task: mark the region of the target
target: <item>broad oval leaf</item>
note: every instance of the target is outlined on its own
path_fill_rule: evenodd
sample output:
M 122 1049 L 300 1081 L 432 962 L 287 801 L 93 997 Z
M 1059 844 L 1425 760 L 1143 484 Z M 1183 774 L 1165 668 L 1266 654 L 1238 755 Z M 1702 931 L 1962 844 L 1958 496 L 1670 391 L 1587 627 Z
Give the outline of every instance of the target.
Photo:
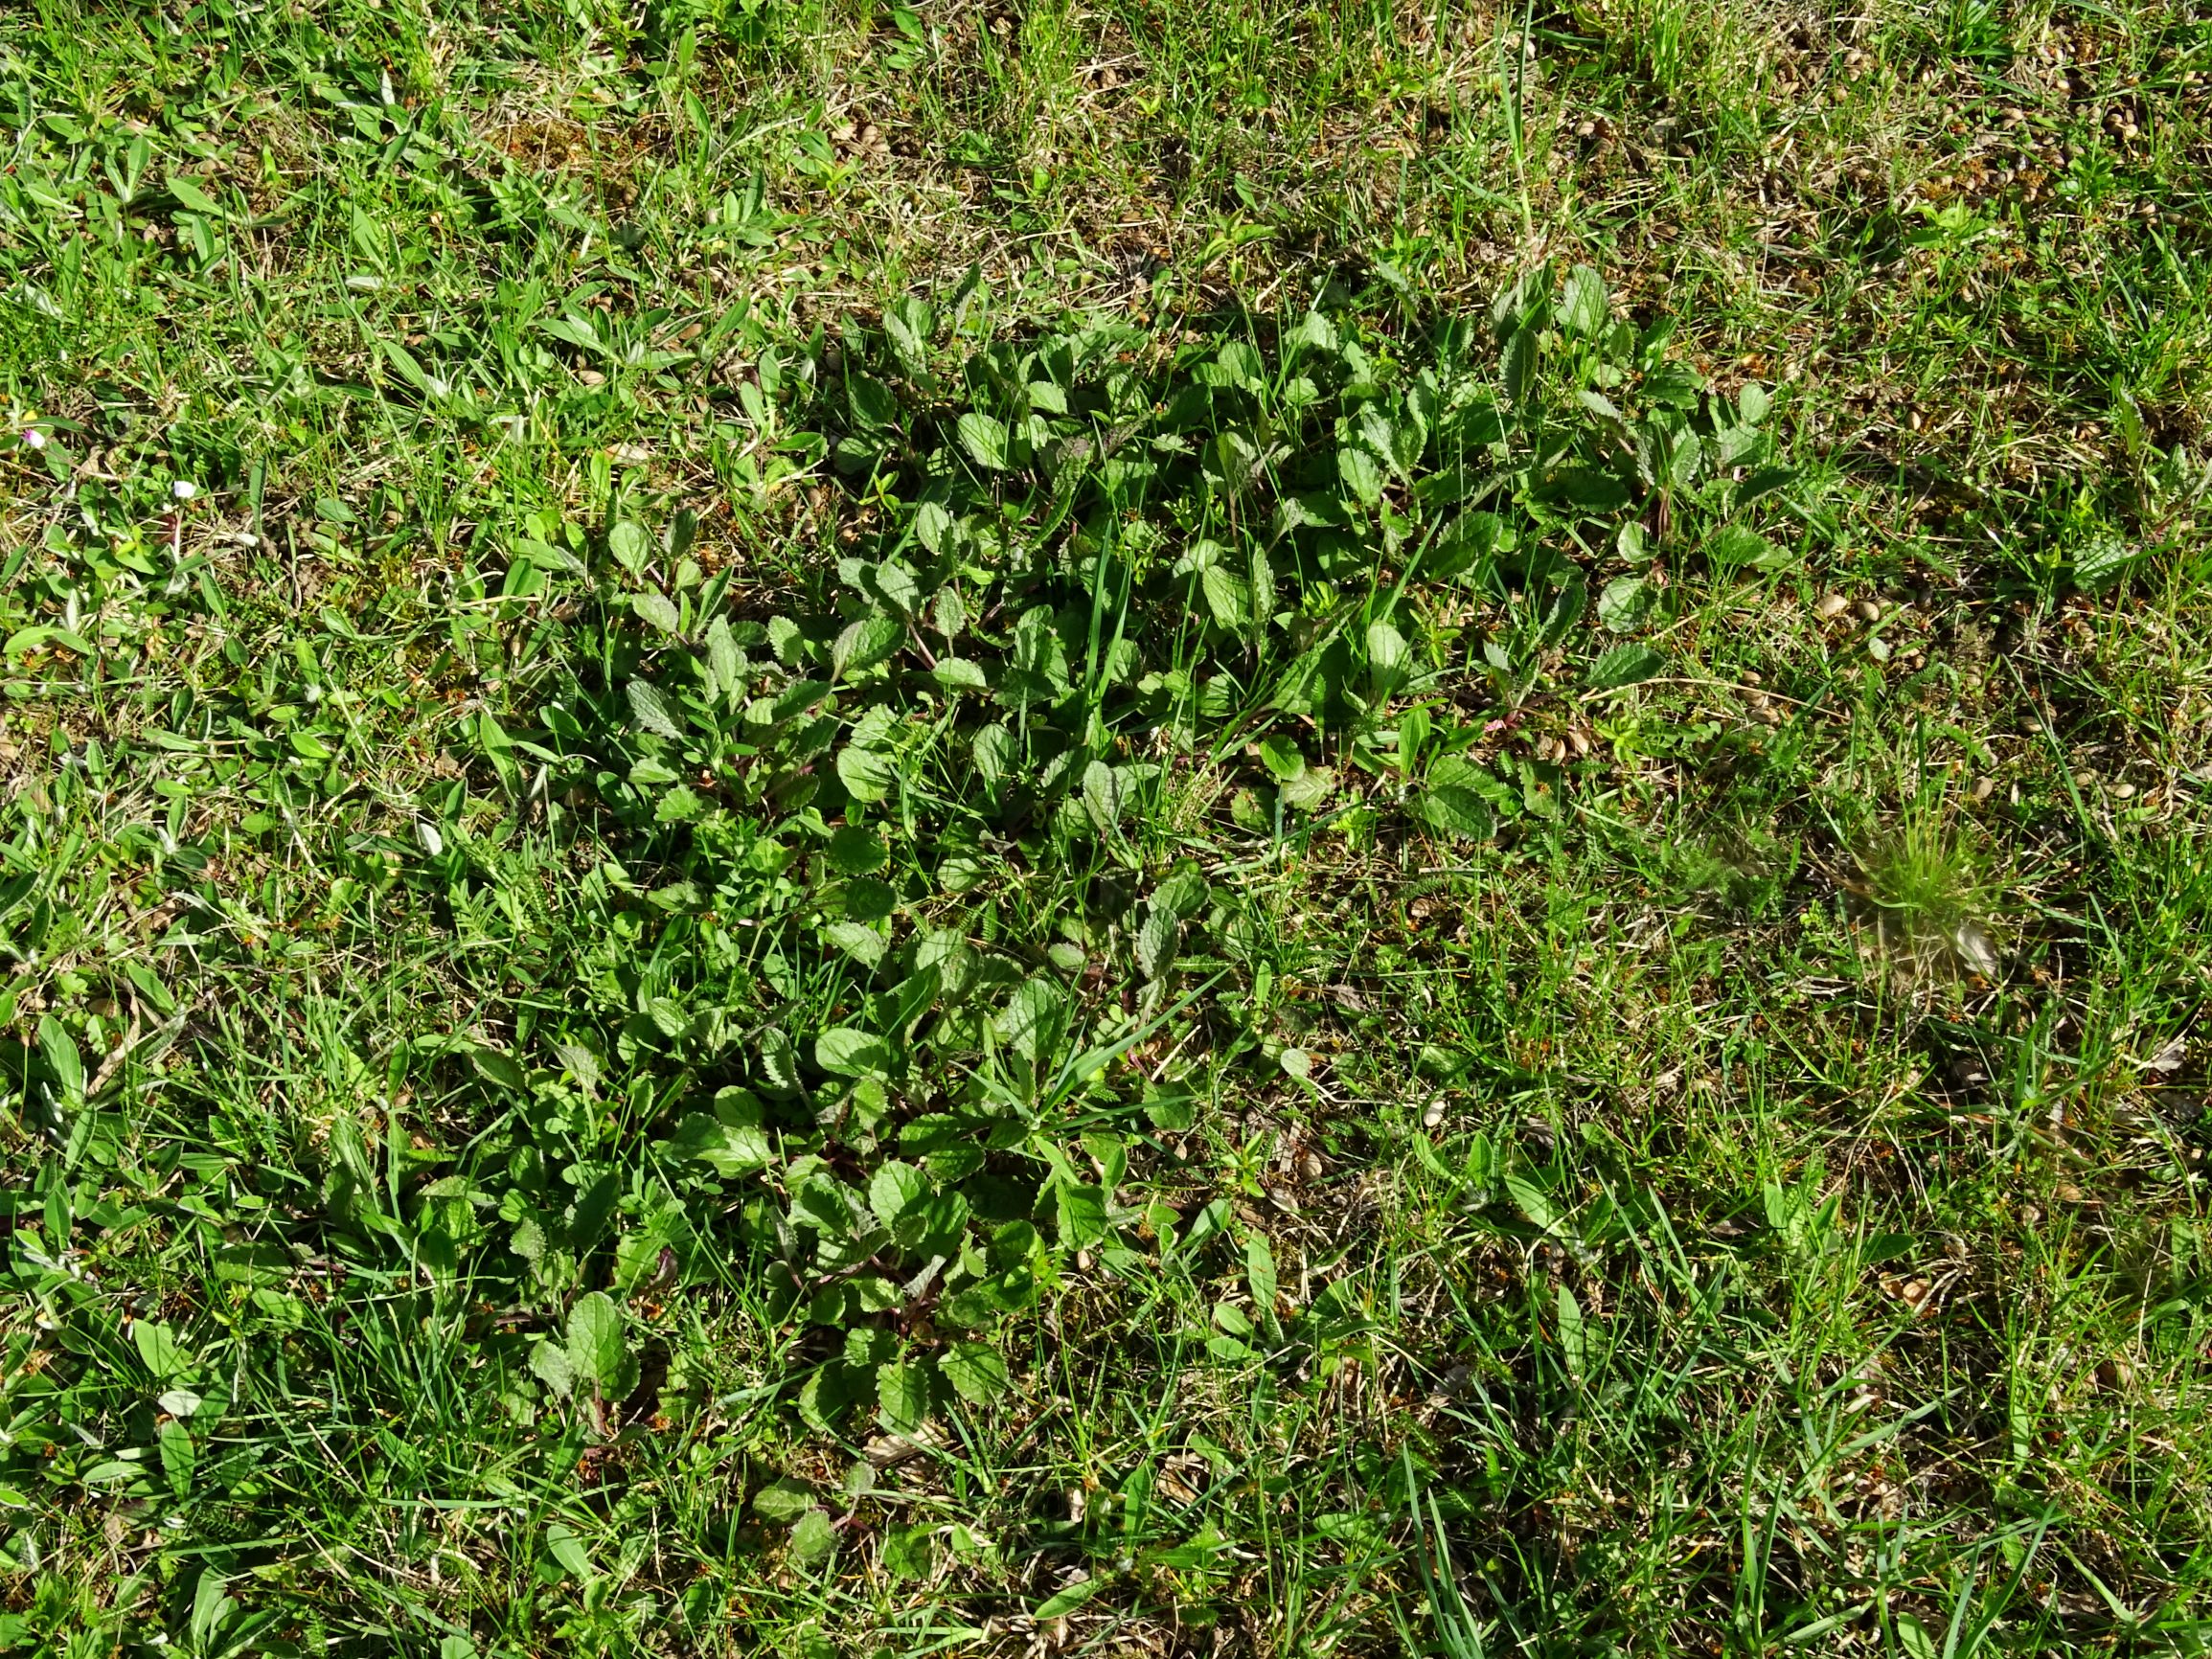
M 1649 647 L 1639 644 L 1625 644 L 1611 648 L 1603 654 L 1591 668 L 1588 678 L 1590 689 L 1600 691 L 1619 689 L 1652 679 L 1664 670 L 1666 660 Z
M 627 682 L 627 693 L 633 717 L 639 726 L 650 733 L 673 739 L 683 737 L 683 722 L 678 707 L 669 695 L 648 680 L 637 678 Z
M 893 1434 L 910 1435 L 919 1430 L 928 1417 L 930 1394 L 927 1373 L 918 1364 L 893 1363 L 880 1366 L 877 1375 L 879 1419 L 884 1428 Z
M 1658 598 L 1657 589 L 1645 579 L 1633 576 L 1620 576 L 1609 580 L 1598 600 L 1597 612 L 1600 623 L 1610 631 L 1618 633 L 1633 632 L 1648 620 Z
M 839 1027 L 823 1033 L 816 1040 L 815 1061 L 823 1071 L 848 1078 L 881 1077 L 889 1075 L 893 1057 L 889 1045 L 881 1038 L 855 1028 Z
M 1716 532 L 1706 544 L 1705 550 L 1709 559 L 1723 567 L 1751 567 L 1766 571 L 1785 569 L 1796 563 L 1796 556 L 1751 529 L 1738 525 L 1727 525 Z
M 608 532 L 607 545 L 610 555 L 630 574 L 635 575 L 642 570 L 652 555 L 654 541 L 644 528 L 633 521 L 624 520 L 615 524 Z
M 891 656 L 904 638 L 904 628 L 897 617 L 884 610 L 873 610 L 841 631 L 832 648 L 832 673 L 837 677 L 874 666 Z
M 627 1355 L 623 1315 L 614 1301 L 603 1292 L 592 1291 L 580 1298 L 570 1310 L 566 1329 L 565 1358 L 576 1379 L 604 1386 L 613 1382 L 621 1374 Z
M 892 1045 L 865 1031 L 857 1031 L 852 1027 L 833 1027 L 814 1039 L 814 1064 L 840 1078 L 886 1078 L 892 1071 Z
M 972 1405 L 983 1406 L 1005 1395 L 1011 1389 L 1011 1377 L 1004 1358 L 994 1350 L 980 1342 L 961 1341 L 952 1343 L 938 1358 L 939 1371 L 959 1397 Z
M 882 801 L 890 793 L 898 775 L 893 759 L 882 752 L 849 743 L 836 755 L 836 771 L 847 790 L 855 800 L 871 804 Z
M 1486 839 L 1495 832 L 1495 817 L 1478 785 L 1475 765 L 1461 757 L 1448 757 L 1432 766 L 1427 786 L 1417 799 L 1416 807 L 1421 817 L 1433 828 L 1447 833 L 1471 839 Z
M 1608 315 L 1608 304 L 1605 282 L 1593 268 L 1585 264 L 1578 264 L 1570 272 L 1565 282 L 1560 311 L 1561 322 L 1568 331 L 1583 335 L 1593 335 L 1604 327 Z
M 887 1230 L 895 1231 L 904 1216 L 926 1201 L 930 1193 L 929 1184 L 920 1170 L 896 1159 L 885 1161 L 872 1178 L 869 1190 L 870 1207 L 878 1222 Z
M 633 612 L 642 620 L 668 635 L 681 634 L 681 616 L 677 605 L 666 596 L 656 591 L 648 591 L 631 596 L 630 602 Z
M 1373 506 L 1380 502 L 1384 485 L 1384 474 L 1380 461 L 1363 445 L 1351 443 L 1339 448 L 1337 455 L 1338 474 L 1346 491 L 1362 505 Z
M 759 1104 L 753 1102 L 749 1109 L 734 1102 L 725 1111 L 692 1113 L 681 1122 L 673 1143 L 673 1150 L 687 1159 L 705 1163 L 724 1178 L 735 1178 L 764 1169 L 773 1161 L 773 1152 L 762 1124 Z M 734 1096 L 738 1091 L 723 1091 Z
M 1009 465 L 1010 436 L 1008 426 L 994 418 L 976 412 L 969 412 L 959 417 L 956 429 L 962 446 L 976 465 L 991 470 L 1006 470 Z

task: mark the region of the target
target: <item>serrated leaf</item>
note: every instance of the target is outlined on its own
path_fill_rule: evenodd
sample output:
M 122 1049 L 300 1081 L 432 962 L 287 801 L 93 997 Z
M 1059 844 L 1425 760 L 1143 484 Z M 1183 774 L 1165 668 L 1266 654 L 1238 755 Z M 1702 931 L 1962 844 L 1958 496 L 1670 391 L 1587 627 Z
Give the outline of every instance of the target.
M 1538 355 L 1537 330 L 1533 327 L 1522 327 L 1515 330 L 1505 343 L 1502 353 L 1504 386 L 1508 399 L 1516 406 L 1524 405 L 1532 390 Z
M 1379 620 L 1368 626 L 1366 636 L 1372 693 L 1378 702 L 1386 701 L 1404 682 L 1413 668 L 1411 648 L 1402 633 L 1388 620 Z
M 1307 768 L 1300 776 L 1280 785 L 1279 794 L 1284 805 L 1295 810 L 1309 812 L 1316 810 L 1333 791 L 1335 781 L 1334 769 L 1315 766 Z
M 1696 431 L 1685 429 L 1676 434 L 1668 452 L 1666 469 L 1668 481 L 1677 489 L 1687 489 L 1693 485 L 1702 466 L 1704 459 L 1704 444 Z
M 2093 591 L 2113 584 L 2137 561 L 2141 550 L 2111 530 L 2101 530 L 2087 536 L 2073 552 L 2072 560 L 2074 579 L 2081 588 Z
M 893 1159 L 885 1162 L 870 1180 L 869 1204 L 878 1220 L 885 1229 L 896 1231 L 901 1219 L 926 1201 L 930 1194 L 930 1186 L 921 1170 L 899 1160 Z
M 879 1422 L 891 1434 L 911 1435 L 920 1429 L 928 1417 L 930 1398 L 928 1376 L 924 1367 L 910 1362 L 880 1365 L 877 1374 Z
M 958 636 L 969 625 L 969 614 L 966 601 L 957 587 L 948 584 L 939 590 L 931 603 L 931 626 L 948 641 Z
M 639 618 L 663 632 L 672 635 L 680 635 L 682 625 L 679 608 L 671 599 L 656 591 L 649 591 L 632 595 L 630 601 L 631 609 Z
M 1217 562 L 1207 564 L 1200 573 L 1201 591 L 1214 620 L 1224 628 L 1242 631 L 1250 622 L 1249 596 L 1244 582 L 1223 565 Z
M 994 724 L 979 730 L 971 740 L 971 755 L 977 770 L 989 784 L 996 785 L 1010 774 L 1015 761 L 1016 746 L 1013 733 L 1003 725 Z
M 878 565 L 874 572 L 875 586 L 883 601 L 903 616 L 910 618 L 920 615 L 923 600 L 921 580 L 915 570 L 901 559 L 891 558 Z
M 726 700 L 733 701 L 741 685 L 745 665 L 743 654 L 738 647 L 725 617 L 717 615 L 708 625 L 706 638 L 710 672 L 718 693 Z
M 1621 576 L 1609 580 L 1599 598 L 1597 612 L 1600 623 L 1610 631 L 1618 633 L 1632 632 L 1648 620 L 1658 597 L 1657 589 L 1647 580 L 1633 576 Z
M 654 818 L 657 823 L 668 824 L 689 823 L 697 820 L 706 810 L 707 803 L 697 791 L 686 784 L 678 784 L 662 795 L 655 807 Z
M 874 610 L 851 624 L 839 633 L 832 647 L 832 672 L 837 678 L 874 666 L 889 658 L 904 639 L 904 629 L 898 618 L 885 610 Z
M 1135 958 L 1140 972 L 1147 981 L 1159 979 L 1173 964 L 1179 941 L 1179 926 L 1173 914 L 1154 908 L 1148 915 L 1139 931 L 1135 946 Z
M 1381 465 L 1371 451 L 1359 444 L 1346 444 L 1337 451 L 1337 466 L 1339 478 L 1347 493 L 1363 505 L 1372 507 L 1380 501 L 1385 480 Z
M 1199 870 L 1190 863 L 1185 863 L 1161 881 L 1151 900 L 1152 909 L 1171 914 L 1179 920 L 1187 920 L 1203 908 L 1211 895 L 1208 883 Z
M 564 1398 L 573 1394 L 578 1379 L 563 1348 L 550 1339 L 542 1339 L 533 1346 L 530 1354 L 530 1368 L 556 1397 Z
M 1565 282 L 1560 310 L 1560 321 L 1568 331 L 1586 336 L 1596 334 L 1607 323 L 1609 307 L 1605 283 L 1596 271 L 1586 264 L 1578 264 L 1570 272 Z
M 736 1178 L 764 1169 L 773 1161 L 773 1152 L 764 1129 L 759 1103 L 744 1097 L 740 1090 L 723 1090 L 714 1113 L 694 1112 L 681 1122 L 672 1144 L 678 1156 L 707 1164 L 724 1178 Z
M 1004 470 L 1009 466 L 1010 431 L 1002 421 L 978 412 L 968 412 L 958 419 L 956 429 L 962 446 L 977 466 L 992 470 Z
M 567 1361 L 576 1379 L 605 1387 L 620 1378 L 627 1354 L 622 1312 L 612 1300 L 603 1292 L 593 1291 L 578 1299 L 568 1317 L 565 1349 Z
M 1431 766 L 1427 785 L 1417 799 L 1417 810 L 1425 821 L 1441 831 L 1472 839 L 1486 839 L 1495 832 L 1495 818 L 1480 788 L 1474 765 L 1461 757 L 1448 757 Z
M 1277 602 L 1276 584 L 1271 563 L 1265 548 L 1256 546 L 1252 549 L 1249 563 L 1249 590 L 1252 620 L 1263 631 L 1275 610 Z
M 773 1524 L 788 1524 L 797 1520 L 810 1509 L 816 1508 L 816 1500 L 812 1489 L 799 1481 L 784 1478 L 767 1484 L 755 1492 L 751 1501 L 752 1511 L 764 1520 Z
M 632 521 L 625 520 L 614 524 L 608 532 L 607 546 L 610 554 L 623 568 L 634 576 L 642 571 L 653 553 L 653 540 L 644 527 Z
M 792 1527 L 789 1545 L 792 1557 L 800 1562 L 810 1564 L 824 1560 L 835 1551 L 836 1532 L 831 1516 L 823 1509 L 811 1508 L 801 1514 Z
M 841 825 L 832 835 L 825 849 L 825 855 L 832 869 L 841 875 L 850 876 L 871 875 L 884 868 L 889 858 L 888 850 L 880 834 L 856 825 Z
M 1589 671 L 1588 684 L 1591 690 L 1604 691 L 1619 689 L 1651 679 L 1662 672 L 1666 666 L 1665 659 L 1650 648 L 1639 644 L 1625 644 L 1610 648 L 1598 658 Z
M 946 657 L 940 659 L 931 670 L 932 677 L 940 687 L 948 692 L 971 691 L 984 692 L 989 690 L 989 681 L 983 669 L 973 662 L 958 657 Z
M 627 693 L 634 721 L 645 731 L 672 739 L 679 739 L 683 735 L 682 714 L 673 701 L 656 686 L 645 679 L 636 678 L 627 682 Z
M 854 798 L 864 803 L 877 803 L 886 798 L 897 781 L 897 769 L 891 756 L 849 742 L 837 755 L 835 765 L 839 779 Z
M 939 1372 L 961 1398 L 975 1406 L 985 1406 L 1005 1395 L 1011 1388 L 1011 1376 L 1004 1358 L 994 1350 L 979 1342 L 962 1341 L 951 1343 L 938 1358 Z
M 770 1089 L 787 1092 L 796 1091 L 802 1086 L 797 1050 L 787 1032 L 772 1030 L 763 1034 L 758 1054 L 762 1078 Z
M 816 1040 L 815 1062 L 823 1070 L 838 1076 L 856 1078 L 888 1076 L 892 1063 L 892 1051 L 881 1038 L 855 1028 L 839 1027 L 823 1033 Z
M 768 643 L 775 659 L 786 666 L 796 667 L 806 658 L 807 637 L 804 630 L 790 618 L 779 615 L 770 618 L 765 626 Z
M 1095 760 L 1085 767 L 1083 782 L 1083 796 L 1085 809 L 1098 832 L 1103 835 L 1109 834 L 1117 824 L 1125 808 L 1127 794 L 1127 778 L 1123 770 Z
M 951 514 L 940 502 L 923 502 L 916 511 L 914 525 L 917 536 L 930 553 L 944 553 L 948 551 L 947 544 L 953 534 L 955 522 Z
M 1106 1193 L 1101 1186 L 1061 1181 L 1054 1186 L 1060 1239 L 1068 1249 L 1084 1249 L 1103 1241 L 1109 1235 L 1110 1225 Z
M 1786 466 L 1766 466 L 1753 472 L 1736 487 L 1733 498 L 1737 510 L 1787 487 L 1795 481 L 1799 474 L 1799 468 Z
M 1770 571 L 1787 568 L 1796 562 L 1796 556 L 1758 533 L 1744 526 L 1728 525 L 1717 531 L 1707 543 L 1705 549 L 1708 558 L 1718 565 L 1730 568 L 1750 567 Z
M 998 1034 L 1033 1065 L 1039 1064 L 1058 1043 L 1065 1012 L 1065 994 L 1050 980 L 1033 977 L 1017 987 L 996 1023 Z

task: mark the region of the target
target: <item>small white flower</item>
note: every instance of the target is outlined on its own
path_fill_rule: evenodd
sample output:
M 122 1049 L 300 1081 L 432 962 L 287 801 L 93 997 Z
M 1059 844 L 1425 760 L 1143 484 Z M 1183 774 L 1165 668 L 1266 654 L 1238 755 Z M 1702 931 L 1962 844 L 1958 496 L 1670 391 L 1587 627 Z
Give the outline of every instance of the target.
M 38 427 L 29 427 L 22 433 L 22 441 L 30 448 L 35 451 L 43 448 L 48 442 L 47 435 Z
M 176 480 L 171 487 L 171 493 L 173 498 L 180 502 L 188 502 L 194 498 L 198 492 L 195 484 L 185 480 Z

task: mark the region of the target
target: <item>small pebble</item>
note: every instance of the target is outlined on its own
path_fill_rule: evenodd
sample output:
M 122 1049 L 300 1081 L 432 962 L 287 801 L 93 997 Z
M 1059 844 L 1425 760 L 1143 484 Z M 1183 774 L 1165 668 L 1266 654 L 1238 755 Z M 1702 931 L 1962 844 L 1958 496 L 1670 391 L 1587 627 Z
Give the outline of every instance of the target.
M 1817 615 L 1823 620 L 1832 620 L 1841 615 L 1850 608 L 1850 601 L 1840 594 L 1831 593 L 1822 598 L 1815 606 Z
M 1869 624 L 1879 622 L 1883 614 L 1881 605 L 1878 602 L 1868 600 L 1859 602 L 1856 607 L 1859 615 Z
M 2115 798 L 2123 801 L 2132 798 L 2137 792 L 2133 784 L 2122 783 L 2113 786 L 2111 793 Z
M 1987 776 L 1983 776 L 1974 783 L 1972 793 L 1975 801 L 1987 801 L 1995 791 L 1995 780 Z

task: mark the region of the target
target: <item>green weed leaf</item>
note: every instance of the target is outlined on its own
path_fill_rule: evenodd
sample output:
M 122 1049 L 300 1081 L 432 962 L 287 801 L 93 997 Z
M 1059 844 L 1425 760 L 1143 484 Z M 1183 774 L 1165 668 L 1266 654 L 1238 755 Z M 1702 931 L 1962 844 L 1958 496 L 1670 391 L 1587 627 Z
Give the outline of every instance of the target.
M 1650 581 L 1635 576 L 1616 577 L 1608 582 L 1599 599 L 1597 612 L 1600 623 L 1610 631 L 1617 633 L 1634 632 L 1648 621 L 1658 598 L 1658 591 Z
M 1593 691 L 1617 690 L 1652 679 L 1665 670 L 1665 659 L 1650 648 L 1639 644 L 1626 644 L 1612 648 L 1600 656 L 1589 671 L 1588 684 Z
M 1605 284 L 1597 272 L 1586 264 L 1577 264 L 1566 279 L 1559 314 L 1562 325 L 1570 332 L 1585 336 L 1595 336 L 1608 323 L 1609 307 Z
M 974 1406 L 987 1406 L 1009 1392 L 1012 1385 L 1006 1360 L 993 1349 L 980 1342 L 961 1341 L 950 1344 L 937 1360 L 941 1374 L 960 1398 Z
M 1447 757 L 1430 767 L 1426 786 L 1416 800 L 1421 817 L 1431 827 L 1446 833 L 1475 840 L 1489 839 L 1495 831 L 1495 818 L 1477 782 L 1477 768 L 1462 757 Z
M 930 1400 L 928 1375 L 919 1364 L 892 1363 L 879 1367 L 877 1374 L 879 1421 L 888 1433 L 909 1436 L 919 1430 L 929 1416 Z
M 1007 426 L 997 419 L 976 412 L 961 415 L 957 422 L 957 431 L 962 446 L 977 466 L 995 472 L 1005 470 L 1009 467 L 1010 435 Z
M 676 705 L 664 692 L 648 680 L 640 678 L 629 681 L 626 689 L 633 718 L 641 729 L 669 739 L 679 739 L 683 735 L 682 716 Z
M 850 1078 L 882 1077 L 889 1075 L 892 1063 L 892 1051 L 880 1038 L 853 1028 L 841 1027 L 824 1033 L 818 1037 L 815 1048 L 815 1059 L 818 1066 L 833 1075 Z

